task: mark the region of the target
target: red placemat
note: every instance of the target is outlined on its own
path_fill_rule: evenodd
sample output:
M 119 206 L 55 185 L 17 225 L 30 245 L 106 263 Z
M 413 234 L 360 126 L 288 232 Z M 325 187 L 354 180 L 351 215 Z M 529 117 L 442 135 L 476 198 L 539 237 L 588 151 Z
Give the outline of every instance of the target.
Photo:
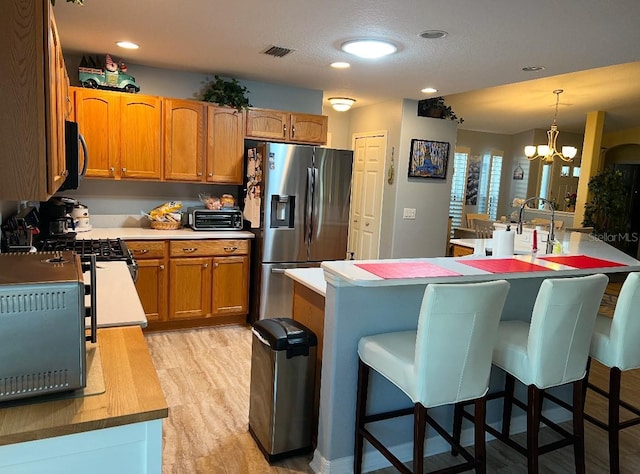
M 377 276 L 385 279 L 404 278 L 438 277 L 447 276 L 459 276 L 461 274 L 426 262 L 400 262 L 390 263 L 368 263 L 354 264 L 358 267 Z
M 544 271 L 549 271 L 550 269 L 545 267 L 520 260 L 509 258 L 499 259 L 489 258 L 491 259 L 467 260 L 458 260 L 458 262 L 483 270 L 493 273 L 510 273 L 521 272 Z
M 570 266 L 574 268 L 581 269 L 600 268 L 611 267 L 626 266 L 625 264 L 583 255 L 568 255 L 566 256 L 544 256 L 539 258 L 541 259 L 560 264 Z

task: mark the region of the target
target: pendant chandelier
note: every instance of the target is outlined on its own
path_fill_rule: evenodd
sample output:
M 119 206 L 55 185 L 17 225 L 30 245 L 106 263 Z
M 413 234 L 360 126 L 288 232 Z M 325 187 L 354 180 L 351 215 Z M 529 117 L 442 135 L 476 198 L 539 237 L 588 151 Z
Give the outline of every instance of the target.
M 537 147 L 532 145 L 525 146 L 525 154 L 530 161 L 540 157 L 545 163 L 552 163 L 555 157 L 557 157 L 565 161 L 569 162 L 573 160 L 577 153 L 577 148 L 570 146 L 562 146 L 562 152 L 559 152 L 556 148 L 556 141 L 558 136 L 557 117 L 559 100 L 559 96 L 563 91 L 563 89 L 557 89 L 552 92 L 556 94 L 555 115 L 550 130 L 547 131 L 548 141 L 548 145 L 538 145 Z

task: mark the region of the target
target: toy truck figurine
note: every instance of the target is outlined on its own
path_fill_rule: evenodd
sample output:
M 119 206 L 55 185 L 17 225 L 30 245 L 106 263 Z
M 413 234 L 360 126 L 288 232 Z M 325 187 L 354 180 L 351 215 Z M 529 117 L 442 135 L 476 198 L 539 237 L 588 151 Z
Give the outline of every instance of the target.
M 96 61 L 91 58 L 83 57 L 79 67 L 79 80 L 83 87 L 116 90 L 124 90 L 125 92 L 134 93 L 139 92 L 140 88 L 135 81 L 133 76 L 126 74 L 127 68 L 123 62 L 116 64 L 107 53 L 104 67 L 97 67 Z

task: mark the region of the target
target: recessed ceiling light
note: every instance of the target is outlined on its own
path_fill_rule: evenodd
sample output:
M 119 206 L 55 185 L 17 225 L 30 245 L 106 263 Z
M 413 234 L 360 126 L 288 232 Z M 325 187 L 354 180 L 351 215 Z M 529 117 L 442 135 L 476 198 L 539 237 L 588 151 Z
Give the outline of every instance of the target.
M 120 41 L 116 43 L 117 45 L 118 46 L 125 49 L 138 49 L 139 47 L 139 45 L 132 42 L 126 41 Z
M 441 30 L 428 30 L 423 32 L 419 35 L 423 38 L 428 39 L 438 39 L 446 37 L 449 34 L 445 31 Z
M 397 46 L 387 41 L 366 39 L 364 40 L 358 40 L 348 41 L 342 44 L 341 49 L 346 52 L 362 58 L 371 59 L 375 59 L 397 52 Z
M 350 67 L 350 64 L 347 62 L 333 62 L 335 63 L 331 63 L 331 67 L 341 69 Z
M 522 68 L 522 70 L 526 72 L 538 72 L 543 70 L 546 68 L 543 66 L 527 66 Z
M 437 92 L 437 89 L 429 87 L 421 89 L 421 92 L 426 93 L 433 93 Z

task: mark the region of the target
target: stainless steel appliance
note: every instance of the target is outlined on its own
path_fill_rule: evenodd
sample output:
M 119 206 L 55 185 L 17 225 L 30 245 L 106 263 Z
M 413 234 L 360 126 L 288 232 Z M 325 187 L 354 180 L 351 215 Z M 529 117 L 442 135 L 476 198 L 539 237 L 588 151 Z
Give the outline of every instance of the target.
M 15 253 L 0 255 L 0 401 L 24 398 L 77 389 L 86 386 L 86 340 L 96 341 L 96 289 L 95 259 L 90 263 L 91 285 L 84 285 L 82 264 L 78 255 L 69 251 L 63 252 Z M 87 337 L 85 320 L 87 316 L 91 317 L 91 334 Z M 85 294 L 90 294 L 91 307 L 85 308 Z
M 190 226 L 193 230 L 235 230 L 242 229 L 243 225 L 243 220 L 242 213 L 238 208 L 220 209 L 207 209 L 203 207 L 189 207 L 185 215 L 186 225 Z
M 252 320 L 277 317 L 291 317 L 293 283 L 284 273 L 285 269 L 290 268 L 319 266 L 322 261 L 346 258 L 350 202 L 353 152 L 349 150 L 337 150 L 311 146 L 270 143 L 260 143 L 249 156 L 257 156 L 261 164 L 261 195 L 260 226 L 255 231 L 253 279 L 250 316 Z
M 65 121 L 65 138 L 66 160 L 66 169 L 68 174 L 58 191 L 70 190 L 74 190 L 78 188 L 80 181 L 85 174 L 87 169 L 88 159 L 88 152 L 85 140 L 79 132 L 78 123 L 70 121 Z

